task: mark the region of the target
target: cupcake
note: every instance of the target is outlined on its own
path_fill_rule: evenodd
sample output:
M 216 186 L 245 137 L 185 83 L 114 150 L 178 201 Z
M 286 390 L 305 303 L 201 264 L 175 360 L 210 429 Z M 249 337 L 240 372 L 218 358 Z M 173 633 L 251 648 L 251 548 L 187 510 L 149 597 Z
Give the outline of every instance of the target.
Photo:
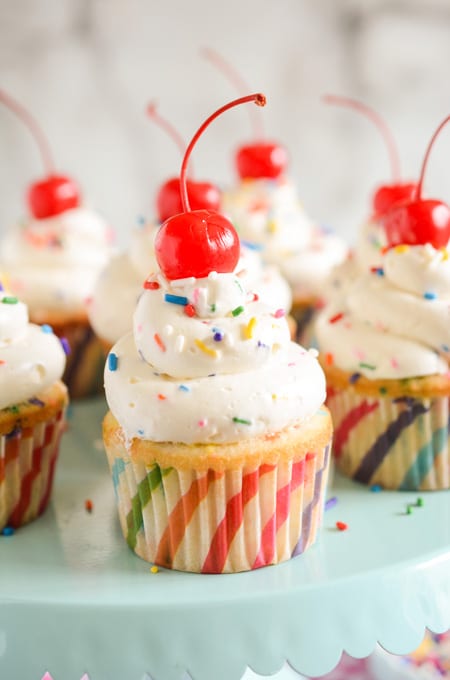
M 441 680 L 450 675 L 450 631 L 442 634 L 435 634 L 427 631 L 420 647 L 412 653 L 404 656 L 399 656 L 387 653 L 381 647 L 377 648 L 368 661 L 369 668 L 375 680 Z
M 64 413 L 68 400 L 66 387 L 61 381 L 65 363 L 65 354 L 60 342 L 47 326 L 42 327 L 29 323 L 26 305 L 8 293 L 0 291 L 0 433 L 2 454 L 0 458 L 0 530 L 20 527 L 38 517 L 46 508 L 50 498 L 60 439 L 65 427 Z
M 133 331 L 113 346 L 105 370 L 105 392 L 110 411 L 104 419 L 103 436 L 114 485 L 122 530 L 128 545 L 143 559 L 168 568 L 205 573 L 239 572 L 284 561 L 306 550 L 315 540 L 322 516 L 331 434 L 331 420 L 323 402 L 326 394 L 323 372 L 314 356 L 290 340 L 286 319 L 246 291 L 235 271 L 239 258 L 239 239 L 230 222 L 213 211 L 190 211 L 186 193 L 183 213 L 164 222 L 154 243 L 160 271 L 147 280 L 134 314 Z M 232 102 L 208 118 L 209 123 L 222 111 L 262 95 L 255 95 Z
M 43 149 L 44 160 L 48 173 L 45 178 L 32 184 L 27 192 L 28 214 L 18 225 L 8 231 L 0 242 L 0 269 L 9 289 L 23 300 L 28 307 L 30 318 L 33 323 L 50 325 L 57 336 L 64 339 L 65 344 L 70 349 L 63 378 L 73 398 L 96 394 L 101 390 L 104 357 L 101 346 L 91 328 L 87 313 L 87 303 L 98 275 L 111 255 L 111 230 L 102 218 L 83 203 L 76 183 L 69 178 L 55 173 L 54 165 L 40 130 L 36 138 Z M 17 113 L 29 125 L 31 116 L 5 93 L 0 92 L 0 100 Z M 31 129 L 35 134 L 37 124 L 32 120 Z

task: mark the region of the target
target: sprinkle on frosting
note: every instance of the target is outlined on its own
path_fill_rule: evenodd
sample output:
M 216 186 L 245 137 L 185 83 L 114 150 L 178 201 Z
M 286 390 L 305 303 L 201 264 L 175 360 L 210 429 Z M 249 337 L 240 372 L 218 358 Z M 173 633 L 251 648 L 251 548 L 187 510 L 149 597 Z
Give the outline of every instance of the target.
M 165 345 L 160 336 L 158 333 L 155 333 L 154 335 L 154 339 L 156 343 L 163 353 L 164 351 L 165 353 L 166 349 Z
M 195 339 L 195 344 L 201 351 L 210 356 L 215 359 L 218 355 L 217 351 L 206 346 L 204 342 L 203 343 L 199 338 Z
M 240 424 L 249 425 L 253 424 L 252 423 L 251 420 L 241 418 L 237 417 L 234 417 L 232 418 L 233 422 Z
M 344 315 L 343 312 L 339 312 L 328 319 L 328 321 L 331 325 L 332 324 L 336 323 L 342 319 Z
M 248 339 L 252 339 L 253 337 L 255 327 L 257 323 L 257 321 L 256 317 L 252 317 L 244 328 L 243 333 L 245 338 Z
M 232 316 L 236 317 L 244 312 L 244 307 L 241 305 L 231 311 Z
M 157 290 L 160 288 L 160 284 L 156 281 L 152 280 L 146 280 L 143 285 L 144 289 L 151 290 Z
M 118 367 L 118 357 L 115 353 L 111 352 L 110 352 L 108 356 L 108 367 L 110 371 L 116 371 Z
M 186 304 L 186 305 L 184 308 L 184 313 L 189 317 L 194 317 L 196 313 L 195 311 L 195 307 L 191 304 Z
M 425 300 L 426 299 L 429 300 L 433 300 L 437 298 L 437 294 L 431 291 L 426 291 L 423 296 Z
M 164 300 L 169 303 L 176 304 L 182 306 L 186 306 L 189 302 L 187 297 L 183 296 L 175 295 L 166 293 L 164 296 Z
M 44 333 L 51 334 L 53 333 L 53 328 L 48 324 L 43 324 L 41 327 L 41 329 Z
M 5 304 L 14 304 L 14 305 L 18 303 L 18 298 L 13 296 L 4 296 L 2 299 L 2 303 Z

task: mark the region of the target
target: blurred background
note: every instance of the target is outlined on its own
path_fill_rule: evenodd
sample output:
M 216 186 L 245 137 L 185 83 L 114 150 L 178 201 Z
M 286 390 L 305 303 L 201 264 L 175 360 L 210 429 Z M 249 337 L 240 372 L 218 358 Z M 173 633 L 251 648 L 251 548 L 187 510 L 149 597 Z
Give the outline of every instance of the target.
M 139 216 L 152 217 L 155 192 L 160 182 L 178 172 L 181 157 L 173 143 L 144 116 L 148 100 L 157 100 L 160 110 L 188 141 L 202 120 L 219 106 L 237 95 L 231 84 L 200 55 L 201 47 L 214 47 L 240 71 L 252 90 L 265 91 L 269 104 L 262 112 L 267 135 L 287 145 L 291 158 L 291 169 L 307 212 L 352 241 L 359 224 L 368 215 L 370 195 L 377 184 L 390 178 L 388 154 L 373 124 L 353 112 L 326 105 L 320 99 L 327 92 L 359 98 L 385 116 L 399 145 L 403 176 L 417 178 L 427 142 L 439 122 L 450 112 L 450 3 L 446 0 L 228 0 L 222 3 L 211 0 L 17 0 L 0 0 L 0 85 L 33 111 L 50 138 L 58 168 L 80 181 L 87 202 L 105 214 L 123 244 Z M 27 131 L 11 113 L 0 106 L 0 135 L 1 231 L 20 218 L 25 211 L 24 192 L 27 184 L 42 173 L 39 155 Z M 248 114 L 243 107 L 228 113 L 211 126 L 198 145 L 193 159 L 197 178 L 229 184 L 234 180 L 233 149 L 253 136 Z M 426 177 L 426 188 L 433 196 L 450 200 L 450 129 L 443 132 L 434 150 Z

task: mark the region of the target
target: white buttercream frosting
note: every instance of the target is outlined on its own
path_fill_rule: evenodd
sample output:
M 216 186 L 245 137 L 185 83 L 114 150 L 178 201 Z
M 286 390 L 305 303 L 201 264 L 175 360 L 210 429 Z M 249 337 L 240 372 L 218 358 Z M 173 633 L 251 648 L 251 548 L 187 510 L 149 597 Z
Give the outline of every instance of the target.
M 113 348 L 105 369 L 105 387 L 108 405 L 129 438 L 137 437 L 157 441 L 171 441 L 187 443 L 231 442 L 282 429 L 292 424 L 301 422 L 314 415 L 325 399 L 325 383 L 322 371 L 315 357 L 304 349 L 290 341 L 288 327 L 282 311 L 274 311 L 246 292 L 236 274 L 218 274 L 213 272 L 206 278 L 168 281 L 159 273 L 152 282 L 155 288 L 145 290 L 139 300 L 134 316 L 134 330 L 119 341 Z
M 111 230 L 103 220 L 93 211 L 85 207 L 79 207 L 64 212 L 54 217 L 43 219 L 30 218 L 7 233 L 0 245 L 0 266 L 8 278 L 8 287 L 28 305 L 32 318 L 35 313 L 58 311 L 77 313 L 85 309 L 85 301 L 90 295 L 99 272 L 111 255 Z
M 228 215 L 242 238 L 258 244 L 263 247 L 263 256 L 269 262 L 277 265 L 290 284 L 295 297 L 305 295 L 320 296 L 324 285 L 332 269 L 346 258 L 347 247 L 343 241 L 329 230 L 320 228 L 308 218 L 298 198 L 294 184 L 285 177 L 274 180 L 261 179 L 255 180 L 245 180 L 234 190 L 225 192 L 223 199 L 224 210 Z
M 344 370 L 363 374 L 370 379 L 389 378 L 395 379 L 446 373 L 449 369 L 448 362 L 450 355 L 450 259 L 447 250 L 438 250 L 428 244 L 423 246 L 401 246 L 390 250 L 382 257 L 382 267 L 376 271 L 358 276 L 320 314 L 316 323 L 316 334 L 321 351 L 332 354 L 335 365 Z
M 0 409 L 15 405 L 23 401 L 33 398 L 51 385 L 62 376 L 65 365 L 65 353 L 58 338 L 48 328 L 28 323 L 28 311 L 25 304 L 8 294 L 0 291 Z

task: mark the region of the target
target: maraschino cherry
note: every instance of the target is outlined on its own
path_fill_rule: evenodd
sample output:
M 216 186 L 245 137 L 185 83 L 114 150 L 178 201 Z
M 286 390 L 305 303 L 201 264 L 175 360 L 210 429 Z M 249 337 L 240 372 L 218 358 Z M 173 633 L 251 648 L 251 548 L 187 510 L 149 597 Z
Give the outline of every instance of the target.
M 181 198 L 180 181 L 180 177 L 175 177 L 164 182 L 157 193 L 156 204 L 159 221 L 163 222 L 170 217 L 183 211 Z M 210 210 L 218 210 L 220 206 L 221 195 L 218 187 L 209 182 L 200 182 L 188 178 L 186 181 L 189 200 L 193 210 L 205 209 Z M 166 132 L 176 144 L 180 150 L 183 157 L 185 150 L 185 145 L 183 140 L 176 129 L 164 118 L 158 113 L 155 103 L 150 103 L 147 108 L 147 112 L 150 118 Z
M 327 103 L 340 105 L 357 111 L 361 113 L 374 123 L 382 135 L 388 151 L 390 161 L 392 176 L 392 183 L 380 186 L 375 192 L 372 201 L 375 214 L 379 215 L 384 213 L 395 204 L 412 197 L 417 185 L 411 182 L 402 182 L 400 179 L 400 167 L 398 151 L 395 141 L 391 132 L 385 121 L 376 112 L 366 105 L 358 101 L 351 98 L 333 95 L 325 95 L 323 100 Z
M 32 215 L 37 219 L 43 219 L 55 216 L 80 205 L 80 193 L 77 185 L 71 178 L 56 173 L 52 155 L 48 142 L 42 130 L 32 115 L 23 106 L 4 91 L 0 89 L 0 101 L 20 118 L 30 132 L 37 144 L 40 152 L 47 175 L 44 179 L 35 182 L 29 186 L 27 194 L 27 202 Z
M 450 207 L 445 203 L 435 199 L 422 199 L 422 188 L 426 169 L 432 147 L 438 135 L 442 129 L 450 120 L 450 116 L 447 116 L 438 127 L 431 138 L 426 150 L 417 186 L 412 198 L 395 206 L 383 216 L 382 221 L 389 247 L 403 244 L 416 245 L 423 245 L 428 243 L 438 249 L 448 245 L 450 238 Z
M 240 146 L 236 153 L 235 160 L 238 173 L 241 179 L 277 179 L 285 172 L 289 159 L 286 149 L 278 143 L 265 140 L 263 132 L 261 118 L 253 108 L 251 113 L 255 139 L 252 143 Z M 222 72 L 234 86 L 237 92 L 241 93 L 248 92 L 249 88 L 239 73 L 217 52 L 211 48 L 203 48 L 203 55 Z
M 238 262 L 240 254 L 239 238 L 231 222 L 219 213 L 211 210 L 191 210 L 186 182 L 187 168 L 192 149 L 203 132 L 216 118 L 226 111 L 236 106 L 249 102 L 264 106 L 266 102 L 265 96 L 258 93 L 236 99 L 223 106 L 211 115 L 200 127 L 194 135 L 185 152 L 181 168 L 180 179 L 181 197 L 183 212 L 167 219 L 161 226 L 155 238 L 155 252 L 160 269 L 168 280 L 172 280 L 191 277 L 203 278 L 213 271 L 220 273 L 232 273 Z

